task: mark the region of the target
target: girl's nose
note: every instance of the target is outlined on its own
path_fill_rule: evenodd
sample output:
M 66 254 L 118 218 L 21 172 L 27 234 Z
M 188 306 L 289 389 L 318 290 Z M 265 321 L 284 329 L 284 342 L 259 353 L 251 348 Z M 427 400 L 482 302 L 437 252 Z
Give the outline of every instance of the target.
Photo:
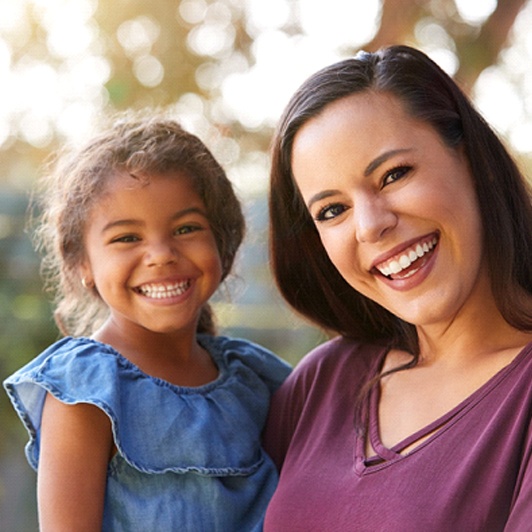
M 397 216 L 384 199 L 372 197 L 373 198 L 365 198 L 357 199 L 354 205 L 354 211 L 356 238 L 360 243 L 368 243 L 377 242 L 380 238 L 397 224 Z
M 162 242 L 151 243 L 146 252 L 145 259 L 148 266 L 163 266 L 171 263 L 176 262 L 178 255 L 174 245 L 170 242 Z

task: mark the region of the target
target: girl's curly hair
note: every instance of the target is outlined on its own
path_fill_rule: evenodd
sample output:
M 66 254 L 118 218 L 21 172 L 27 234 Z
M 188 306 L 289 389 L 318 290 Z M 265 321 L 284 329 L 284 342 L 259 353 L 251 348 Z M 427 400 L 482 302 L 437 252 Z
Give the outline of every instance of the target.
M 199 138 L 183 129 L 177 121 L 159 116 L 145 116 L 127 114 L 121 116 L 106 130 L 80 149 L 58 154 L 49 166 L 49 170 L 40 181 L 32 202 L 32 222 L 35 246 L 42 254 L 42 272 L 46 288 L 55 295 L 55 320 L 62 333 L 77 336 L 91 333 L 107 318 L 108 310 L 96 291 L 82 288 L 79 268 L 85 256 L 84 245 L 84 231 L 91 208 L 104 192 L 106 181 L 117 172 L 127 172 L 134 180 L 153 174 L 169 174 L 184 171 L 191 179 L 196 191 L 204 202 L 222 263 L 222 280 L 229 274 L 245 231 L 245 224 L 240 203 L 226 174 L 207 147 Z M 202 310 L 197 332 L 216 333 L 211 307 L 207 303 Z

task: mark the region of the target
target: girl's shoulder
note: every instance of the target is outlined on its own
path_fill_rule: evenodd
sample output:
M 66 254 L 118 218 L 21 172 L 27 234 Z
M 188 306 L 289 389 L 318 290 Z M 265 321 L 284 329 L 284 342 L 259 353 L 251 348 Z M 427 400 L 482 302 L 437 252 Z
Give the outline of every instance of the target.
M 226 371 L 230 373 L 236 372 L 242 374 L 248 372 L 252 373 L 266 384 L 272 392 L 284 381 L 291 371 L 291 366 L 285 361 L 265 347 L 246 339 L 224 336 L 198 335 L 198 341 L 210 354 L 222 373 Z
M 39 375 L 52 374 L 59 370 L 61 374 L 66 374 L 73 370 L 79 370 L 81 366 L 98 366 L 106 360 L 111 361 L 116 361 L 120 356 L 112 347 L 85 337 L 65 337 L 51 345 L 8 378 L 5 382 L 16 382 L 22 379 L 33 378 L 38 378 Z
M 140 381 L 158 387 L 173 386 L 158 378 L 148 375 L 109 345 L 86 337 L 66 337 L 53 344 L 4 381 L 7 388 L 25 383 L 39 384 L 53 394 L 60 389 L 61 399 L 70 402 L 76 402 L 95 393 L 98 397 L 107 390 L 111 391 L 131 384 L 137 387 Z M 261 380 L 272 392 L 283 382 L 292 369 L 287 363 L 267 349 L 251 341 L 223 336 L 198 335 L 199 343 L 210 353 L 221 374 L 217 380 L 197 389 L 204 392 L 224 384 L 227 379 L 236 373 L 242 379 Z M 195 389 L 188 389 L 177 386 L 175 392 L 192 393 Z
M 77 396 L 81 393 L 80 386 L 86 392 L 87 386 L 101 389 L 108 378 L 115 378 L 125 364 L 125 359 L 111 347 L 86 337 L 66 337 L 51 345 L 41 353 L 5 380 L 6 387 L 24 383 L 32 383 L 41 385 L 51 392 L 58 390 L 67 395 L 71 392 Z
M 182 473 L 193 470 L 208 474 L 224 471 L 228 474 L 247 474 L 258 467 L 261 459 L 256 444 L 260 439 L 271 395 L 291 371 L 289 365 L 266 349 L 252 342 L 235 338 L 203 336 L 199 340 L 220 368 L 217 380 L 199 387 L 181 387 L 146 374 L 108 345 L 86 338 L 66 338 L 54 344 L 6 380 L 4 385 L 13 404 L 30 435 L 28 457 L 33 467 L 37 468 L 39 456 L 38 436 L 45 395 L 49 393 L 66 404 L 87 403 L 102 409 L 111 420 L 115 444 L 128 463 L 141 471 L 152 472 L 174 471 Z M 168 441 L 185 441 L 191 444 L 167 446 Z M 139 431 L 138 427 L 150 427 L 149 432 Z M 238 441 L 232 441 L 238 432 Z M 234 442 L 226 449 L 228 441 Z

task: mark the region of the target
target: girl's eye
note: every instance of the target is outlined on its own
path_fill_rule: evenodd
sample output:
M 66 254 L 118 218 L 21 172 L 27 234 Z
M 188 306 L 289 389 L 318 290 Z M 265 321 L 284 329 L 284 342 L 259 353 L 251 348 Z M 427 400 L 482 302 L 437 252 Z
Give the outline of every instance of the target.
M 404 177 L 410 172 L 411 168 L 410 166 L 400 166 L 395 168 L 394 168 L 386 173 L 383 180 L 383 186 L 385 186 L 399 180 Z
M 330 204 L 320 209 L 315 218 L 316 221 L 324 221 L 328 220 L 333 219 L 340 215 L 345 211 L 347 207 L 343 205 L 338 203 L 333 203 L 335 204 Z
M 181 235 L 188 234 L 198 231 L 200 231 L 202 228 L 198 226 L 194 225 L 185 225 L 179 227 L 175 229 L 174 233 L 177 235 Z
M 133 235 L 123 235 L 112 240 L 112 243 L 131 243 L 136 242 L 140 239 L 137 236 Z

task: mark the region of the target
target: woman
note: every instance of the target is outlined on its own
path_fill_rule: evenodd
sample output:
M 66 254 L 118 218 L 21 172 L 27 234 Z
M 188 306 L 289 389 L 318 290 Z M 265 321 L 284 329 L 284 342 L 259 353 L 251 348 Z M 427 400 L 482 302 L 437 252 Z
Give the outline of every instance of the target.
M 281 470 L 280 483 L 266 515 L 265 530 L 448 531 L 529 530 L 532 519 L 532 241 L 532 210 L 530 190 L 505 148 L 453 81 L 423 53 L 404 45 L 362 54 L 319 71 L 301 86 L 287 106 L 274 139 L 270 198 L 273 271 L 284 297 L 299 313 L 339 336 L 308 354 L 275 395 L 265 436 L 266 447 Z

